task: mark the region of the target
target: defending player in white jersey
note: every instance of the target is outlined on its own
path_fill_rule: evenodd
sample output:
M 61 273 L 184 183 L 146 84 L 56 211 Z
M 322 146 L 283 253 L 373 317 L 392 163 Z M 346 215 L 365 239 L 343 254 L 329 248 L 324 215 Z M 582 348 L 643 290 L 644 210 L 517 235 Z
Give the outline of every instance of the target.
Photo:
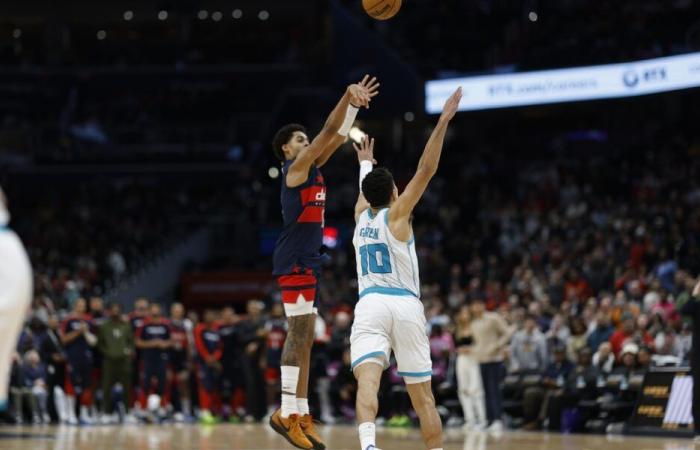
M 15 350 L 19 336 L 32 295 L 33 283 L 31 266 L 24 248 L 19 238 L 8 226 L 10 217 L 7 207 L 7 200 L 0 187 L 0 411 L 6 410 L 7 406 L 9 382 L 12 355 Z
M 394 350 L 399 375 L 403 376 L 413 406 L 419 418 L 423 439 L 428 449 L 442 449 L 442 425 L 436 409 L 431 387 L 432 364 L 423 305 L 419 299 L 420 287 L 417 261 L 411 221 L 412 212 L 437 170 L 447 126 L 456 113 L 462 94 L 461 87 L 447 100 L 441 116 L 426 145 L 414 176 L 400 196 L 391 174 L 385 167 L 372 170 L 375 163 L 373 155 L 374 140 L 365 139 L 359 147 L 355 145 L 360 163 L 360 193 L 355 209 L 356 226 L 353 241 L 356 251 L 359 294 L 351 336 L 352 369 L 358 382 L 356 409 L 361 445 L 361 450 L 375 450 L 375 420 L 378 407 L 377 395 L 382 371 L 389 366 L 390 351 Z

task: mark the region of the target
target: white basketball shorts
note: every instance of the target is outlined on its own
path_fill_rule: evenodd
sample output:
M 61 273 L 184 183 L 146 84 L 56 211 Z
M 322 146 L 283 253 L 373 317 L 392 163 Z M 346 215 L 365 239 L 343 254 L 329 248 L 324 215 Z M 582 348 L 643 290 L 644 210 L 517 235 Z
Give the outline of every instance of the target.
M 393 349 L 399 373 L 408 385 L 430 381 L 432 373 L 429 342 L 426 332 L 426 321 L 423 304 L 414 296 L 381 294 L 371 293 L 361 298 L 355 308 L 355 315 L 351 335 L 351 348 L 352 370 L 365 363 L 375 363 L 381 365 L 386 369 L 389 365 L 390 353 Z

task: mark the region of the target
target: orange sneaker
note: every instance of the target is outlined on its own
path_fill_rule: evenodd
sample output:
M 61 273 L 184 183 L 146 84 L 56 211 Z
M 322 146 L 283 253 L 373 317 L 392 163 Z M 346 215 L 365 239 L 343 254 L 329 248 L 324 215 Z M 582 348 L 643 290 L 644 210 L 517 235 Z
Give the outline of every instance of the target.
M 315 428 L 315 425 L 311 415 L 310 414 L 306 414 L 301 417 L 300 421 L 302 430 L 308 439 L 313 445 L 314 450 L 325 450 L 326 446 L 322 441 Z
M 286 419 L 281 417 L 281 411 L 278 409 L 270 418 L 269 422 L 272 428 L 286 439 L 289 443 L 298 448 L 304 450 L 310 450 L 315 447 L 307 437 L 301 427 L 301 419 L 297 414 L 291 415 Z

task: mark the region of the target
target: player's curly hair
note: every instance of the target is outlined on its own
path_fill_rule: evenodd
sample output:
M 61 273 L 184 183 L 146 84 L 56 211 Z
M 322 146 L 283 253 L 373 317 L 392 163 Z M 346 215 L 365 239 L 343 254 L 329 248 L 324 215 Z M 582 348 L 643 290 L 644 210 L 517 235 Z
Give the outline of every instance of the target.
M 365 198 L 369 203 L 371 207 L 376 208 L 388 206 L 390 202 L 394 187 L 394 180 L 392 174 L 388 169 L 382 167 L 376 168 L 366 175 L 362 183 L 362 192 Z
M 306 133 L 306 128 L 299 124 L 292 123 L 283 126 L 277 131 L 273 139 L 272 144 L 273 152 L 276 158 L 283 162 L 285 161 L 285 156 L 282 147 L 288 143 L 293 136 L 295 132 L 299 131 L 305 133 Z

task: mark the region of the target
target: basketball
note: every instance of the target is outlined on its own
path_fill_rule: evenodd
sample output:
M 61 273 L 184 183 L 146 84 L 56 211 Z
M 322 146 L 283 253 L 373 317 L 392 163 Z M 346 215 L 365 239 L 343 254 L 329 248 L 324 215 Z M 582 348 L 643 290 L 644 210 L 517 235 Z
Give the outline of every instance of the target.
M 363 0 L 363 8 L 372 18 L 379 20 L 386 20 L 395 16 L 399 11 L 402 5 L 402 0 Z

